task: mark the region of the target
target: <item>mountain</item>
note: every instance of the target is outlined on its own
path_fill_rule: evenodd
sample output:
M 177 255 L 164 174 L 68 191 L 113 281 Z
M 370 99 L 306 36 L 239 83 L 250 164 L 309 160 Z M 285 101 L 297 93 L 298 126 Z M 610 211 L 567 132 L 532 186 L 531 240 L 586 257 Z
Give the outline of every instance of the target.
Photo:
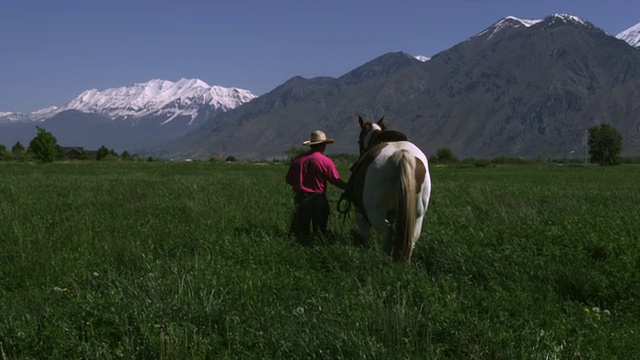
M 85 91 L 65 105 L 43 109 L 27 114 L 0 112 L 0 143 L 10 145 L 18 141 L 27 142 L 36 134 L 35 125 L 41 126 L 54 134 L 60 144 L 96 148 L 102 145 L 119 150 L 127 150 L 139 149 L 183 135 L 201 123 L 217 114 L 234 108 L 255 98 L 251 91 L 235 88 L 226 88 L 218 86 L 211 86 L 198 79 L 181 79 L 176 82 L 157 79 L 144 83 L 139 83 L 126 87 L 113 88 L 100 91 L 94 89 Z
M 616 38 L 620 39 L 624 41 L 637 48 L 640 47 L 640 23 L 639 23 L 623 31 L 616 35 Z
M 357 153 L 358 115 L 374 120 L 384 115 L 391 128 L 404 132 L 429 155 L 445 146 L 461 157 L 523 156 L 564 157 L 584 153 L 587 128 L 607 122 L 623 133 L 623 155 L 640 155 L 640 52 L 637 48 L 637 33 L 631 28 L 614 37 L 586 20 L 567 14 L 555 14 L 542 19 L 523 19 L 510 16 L 500 20 L 465 41 L 429 58 L 400 52 L 384 54 L 339 77 L 293 78 L 258 98 L 246 90 L 211 87 L 197 79 L 182 79 L 175 83 L 162 80 L 102 91 L 88 90 L 64 106 L 43 109 L 31 114 L 0 113 L 0 144 L 11 146 L 17 140 L 27 143 L 35 134 L 35 124 L 52 131 L 61 145 L 94 148 L 104 145 L 111 148 L 168 157 L 208 157 L 220 154 L 246 158 L 282 157 L 290 147 L 299 147 L 313 129 L 321 129 L 337 141 L 329 147 L 329 152 Z
M 174 83 L 170 81 L 156 79 L 148 82 L 127 87 L 108 89 L 104 91 L 90 90 L 84 92 L 65 106 L 62 110 L 72 109 L 88 113 L 102 114 L 114 119 L 123 118 L 130 118 L 137 119 L 147 116 L 167 116 L 166 123 L 179 116 L 190 116 L 193 121 L 198 115 L 202 106 L 208 106 L 216 111 L 226 111 L 251 100 L 256 97 L 250 91 L 233 88 L 225 88 L 217 86 L 211 86 L 198 79 L 182 79 Z
M 383 114 L 392 128 L 404 132 L 429 155 L 444 146 L 463 157 L 524 156 L 562 157 L 583 153 L 587 128 L 608 122 L 624 134 L 623 154 L 640 155 L 640 52 L 584 19 L 566 14 L 556 14 L 545 18 L 533 20 L 505 17 L 481 32 L 424 62 L 404 53 L 389 53 L 371 61 L 338 78 L 291 79 L 267 94 L 204 123 L 193 131 L 162 149 L 165 154 L 206 157 L 218 153 L 243 157 L 280 157 L 292 146 L 299 147 L 313 129 L 322 129 L 337 141 L 327 151 L 357 153 L 357 115 L 377 120 Z
M 423 87 L 419 84 L 415 88 L 399 89 L 385 84 L 397 78 L 398 74 L 411 68 L 417 69 L 425 63 L 406 53 L 390 53 L 379 57 L 355 69 L 339 78 L 322 77 L 310 79 L 295 77 L 266 94 L 249 103 L 217 116 L 216 121 L 208 121 L 178 141 L 165 145 L 165 154 L 175 154 L 175 156 L 204 157 L 222 153 L 254 158 L 267 157 L 281 157 L 286 149 L 300 144 L 314 128 L 321 128 L 326 132 L 355 145 L 357 137 L 354 116 L 367 110 L 374 110 L 377 115 L 384 112 L 384 103 L 389 97 L 402 96 L 411 97 Z M 333 150 L 353 152 L 354 148 L 344 148 L 344 141 Z M 380 89 L 371 85 L 376 84 Z

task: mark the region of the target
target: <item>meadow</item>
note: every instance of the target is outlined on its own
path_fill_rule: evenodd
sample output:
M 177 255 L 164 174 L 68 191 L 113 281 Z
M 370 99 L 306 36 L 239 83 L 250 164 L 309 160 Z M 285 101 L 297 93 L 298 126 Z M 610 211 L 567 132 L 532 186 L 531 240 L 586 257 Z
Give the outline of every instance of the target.
M 423 229 L 411 264 L 396 264 L 383 254 L 378 233 L 371 248 L 356 246 L 354 217 L 343 219 L 334 210 L 329 240 L 304 249 L 287 234 L 292 203 L 291 191 L 284 182 L 285 164 L 121 162 L 50 163 L 45 165 L 0 162 L 0 358 L 5 359 L 137 358 L 144 359 L 304 358 L 309 359 L 446 359 L 628 359 L 640 355 L 640 167 L 532 165 L 480 167 L 466 166 L 431 166 L 433 193 Z M 332 187 L 328 196 L 335 205 L 340 192 Z M 339 164 L 340 172 L 347 178 L 349 164 Z

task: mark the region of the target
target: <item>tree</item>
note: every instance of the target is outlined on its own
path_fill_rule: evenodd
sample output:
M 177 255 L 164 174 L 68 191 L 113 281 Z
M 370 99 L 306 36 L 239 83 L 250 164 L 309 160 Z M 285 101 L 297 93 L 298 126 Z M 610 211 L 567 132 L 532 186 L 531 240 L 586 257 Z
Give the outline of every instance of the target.
M 14 160 L 21 160 L 23 156 L 25 149 L 23 145 L 22 145 L 20 141 L 17 141 L 12 148 L 12 150 L 11 150 Z
M 99 148 L 99 149 L 96 154 L 96 160 L 103 160 L 106 156 L 110 154 L 110 150 L 103 145 Z
M 5 145 L 0 144 L 0 161 L 7 161 L 11 160 L 11 156 L 9 152 L 7 150 Z
M 298 156 L 308 151 L 310 149 L 307 147 L 298 147 L 292 146 L 285 152 L 288 157 L 288 161 L 292 161 Z
M 23 145 L 22 145 L 20 141 L 17 141 L 12 148 L 12 153 L 16 156 L 18 156 L 22 154 L 22 153 L 25 149 Z
M 589 137 L 588 142 L 590 159 L 592 163 L 598 163 L 601 165 L 611 165 L 620 163 L 620 155 L 622 148 L 622 135 L 614 128 L 608 124 L 602 124 L 599 126 L 589 128 Z
M 439 148 L 436 152 L 436 156 L 438 164 L 439 163 L 453 163 L 458 162 L 458 159 L 454 154 L 449 148 Z
M 35 157 L 44 162 L 53 162 L 56 158 L 58 149 L 57 140 L 51 133 L 40 127 L 36 126 L 37 131 L 37 135 L 32 139 L 30 143 L 27 151 L 35 155 Z

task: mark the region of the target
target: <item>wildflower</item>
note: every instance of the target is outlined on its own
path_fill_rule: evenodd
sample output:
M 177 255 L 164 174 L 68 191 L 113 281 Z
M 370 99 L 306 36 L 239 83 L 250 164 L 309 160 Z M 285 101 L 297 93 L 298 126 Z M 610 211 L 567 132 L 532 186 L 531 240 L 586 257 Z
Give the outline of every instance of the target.
M 294 310 L 294 314 L 299 315 L 303 315 L 304 313 L 304 309 L 303 307 L 299 307 Z
M 603 312 L 604 315 L 606 316 L 610 316 L 611 314 L 609 310 L 605 309 Z
M 594 307 L 593 306 L 592 311 L 596 313 L 600 313 L 600 311 L 601 311 L 599 307 Z
M 584 310 L 587 314 L 588 313 L 590 312 L 590 309 L 585 307 Z
M 99 275 L 99 273 L 98 272 L 94 272 L 91 274 L 95 277 L 98 277 Z
M 52 289 L 56 292 L 63 292 L 63 289 L 59 287 L 58 288 L 57 286 Z

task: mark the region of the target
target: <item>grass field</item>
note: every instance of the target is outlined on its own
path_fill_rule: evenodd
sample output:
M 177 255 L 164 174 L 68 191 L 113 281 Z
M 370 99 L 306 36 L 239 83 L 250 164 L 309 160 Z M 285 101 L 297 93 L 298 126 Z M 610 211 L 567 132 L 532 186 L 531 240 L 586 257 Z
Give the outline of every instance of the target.
M 293 199 L 284 181 L 284 164 L 150 163 L 94 163 L 0 164 L 0 359 L 144 358 L 149 359 L 291 358 L 368 359 L 414 358 L 517 359 L 629 359 L 640 355 L 640 166 L 597 167 L 540 166 L 470 167 L 431 167 L 433 190 L 430 208 L 411 265 L 395 264 L 383 254 L 378 234 L 373 248 L 359 248 L 353 243 L 354 217 L 344 221 L 333 213 L 329 243 L 302 249 L 286 233 Z M 328 195 L 334 204 L 340 194 L 334 187 Z M 348 164 L 338 167 L 346 178 Z

